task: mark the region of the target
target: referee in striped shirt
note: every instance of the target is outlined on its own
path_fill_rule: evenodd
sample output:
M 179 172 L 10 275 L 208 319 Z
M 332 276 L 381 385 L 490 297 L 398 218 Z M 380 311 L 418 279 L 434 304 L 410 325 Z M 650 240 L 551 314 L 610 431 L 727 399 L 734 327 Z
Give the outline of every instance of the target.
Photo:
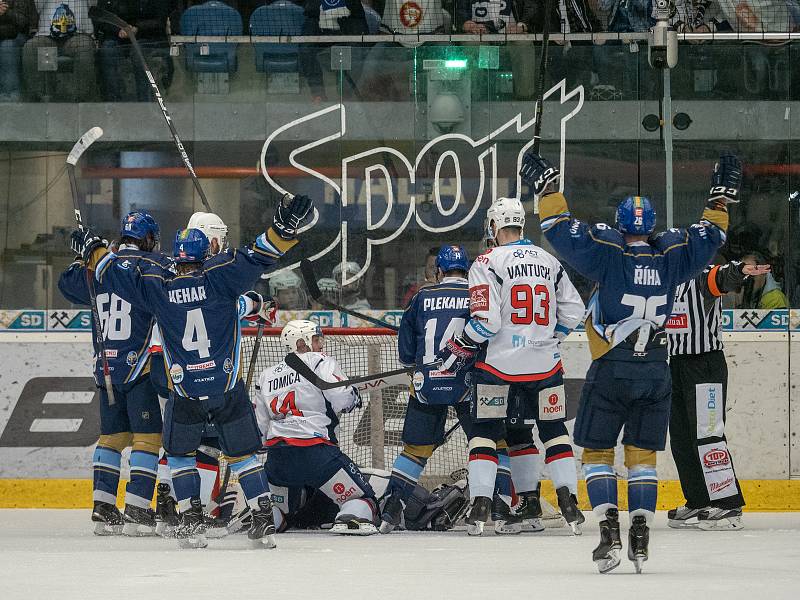
M 671 450 L 678 472 L 686 505 L 668 511 L 668 525 L 675 528 L 724 529 L 740 529 L 744 499 L 734 471 L 724 432 L 727 389 L 727 366 L 721 340 L 722 311 L 721 299 L 724 294 L 741 290 L 747 278 L 769 272 L 769 265 L 752 265 L 734 261 L 723 265 L 710 266 L 698 277 L 678 286 L 673 311 L 667 324 L 672 382 L 672 403 L 669 429 Z

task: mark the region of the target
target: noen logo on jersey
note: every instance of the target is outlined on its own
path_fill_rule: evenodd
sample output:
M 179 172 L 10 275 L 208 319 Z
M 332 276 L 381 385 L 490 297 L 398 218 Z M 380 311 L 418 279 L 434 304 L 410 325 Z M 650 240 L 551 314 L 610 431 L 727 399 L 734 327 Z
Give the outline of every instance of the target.
M 356 487 L 352 485 L 348 488 L 341 482 L 337 482 L 332 486 L 333 491 L 336 495 L 335 501 L 340 504 L 342 504 L 351 498 L 356 492 Z
M 729 465 L 730 459 L 727 450 L 719 448 L 715 448 L 703 454 L 702 460 L 706 468 L 710 468 Z
M 169 301 L 172 303 L 188 303 L 201 301 L 206 299 L 206 292 L 204 286 L 199 286 L 197 287 L 186 288 L 171 290 L 169 292 Z
M 653 286 L 661 286 L 661 282 L 659 272 L 655 269 L 648 266 L 644 266 L 636 265 L 634 273 L 634 285 Z

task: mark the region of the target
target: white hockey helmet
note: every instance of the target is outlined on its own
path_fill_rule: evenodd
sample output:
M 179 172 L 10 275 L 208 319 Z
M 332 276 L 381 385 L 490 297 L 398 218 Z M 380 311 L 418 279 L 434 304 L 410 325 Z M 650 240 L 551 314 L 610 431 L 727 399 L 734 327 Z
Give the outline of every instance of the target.
M 276 296 L 280 290 L 294 289 L 302 287 L 302 280 L 297 274 L 292 271 L 283 271 L 269 278 L 269 287 L 271 296 Z
M 346 274 L 348 275 L 357 273 L 361 271 L 361 266 L 357 262 L 349 261 L 345 263 Z M 339 263 L 332 269 L 332 277 L 339 285 L 343 279 L 342 274 L 343 269 L 341 263 Z
M 317 283 L 320 290 L 323 294 L 334 294 L 338 292 L 340 288 L 339 283 L 335 279 L 329 278 L 320 278 Z
M 520 200 L 513 198 L 496 198 L 487 211 L 485 223 L 486 229 L 486 235 L 488 240 L 494 240 L 495 234 L 491 228 L 493 223 L 497 231 L 505 227 L 513 226 L 524 229 L 525 219 L 525 212 Z
M 220 252 L 227 248 L 227 240 L 228 228 L 220 217 L 214 213 L 200 212 L 196 212 L 190 217 L 187 228 L 195 228 L 201 230 L 210 241 L 216 239 L 219 247 Z
M 283 328 L 281 332 L 281 340 L 287 352 L 297 352 L 297 341 L 303 340 L 309 349 L 312 347 L 312 341 L 315 336 L 321 336 L 322 332 L 320 327 L 317 323 L 307 320 L 291 320 Z

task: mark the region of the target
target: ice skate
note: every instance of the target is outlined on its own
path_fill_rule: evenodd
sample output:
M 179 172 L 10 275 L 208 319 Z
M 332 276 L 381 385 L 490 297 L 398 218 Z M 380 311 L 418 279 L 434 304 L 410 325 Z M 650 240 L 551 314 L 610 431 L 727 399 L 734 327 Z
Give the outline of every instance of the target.
M 539 492 L 537 491 L 532 491 L 519 494 L 519 502 L 515 508 L 515 514 L 522 519 L 521 529 L 525 532 L 538 532 L 543 531 L 545 527 L 542 521 L 543 512 Z
M 177 503 L 170 495 L 170 486 L 165 483 L 159 483 L 157 487 L 156 509 L 155 513 L 156 525 L 156 533 L 161 536 L 166 537 L 173 537 L 179 520 L 176 508 Z
M 123 535 L 135 537 L 149 536 L 156 535 L 156 527 L 157 525 L 154 511 L 136 506 L 132 505 L 126 505 L 124 511 L 123 519 L 124 523 L 122 530 Z
M 248 532 L 248 537 L 256 547 L 276 548 L 274 516 L 271 501 L 266 495 L 258 499 L 258 510 L 252 511 L 252 520 L 250 528 Z
M 387 534 L 400 524 L 405 506 L 401 498 L 395 494 L 391 494 L 385 503 L 381 516 L 380 533 Z
M 243 530 L 244 529 L 249 529 L 252 522 L 252 510 L 246 504 L 242 510 L 231 518 L 226 527 L 228 534 L 233 534 Z
M 698 516 L 697 528 L 708 531 L 715 530 L 738 530 L 743 528 L 741 508 L 727 509 L 708 507 L 701 510 Z
M 576 495 L 570 493 L 568 487 L 562 486 L 556 490 L 558 503 L 561 513 L 566 521 L 570 526 L 575 535 L 581 535 L 582 531 L 581 526 L 585 521 L 585 517 L 578 507 Z
M 204 514 L 204 522 L 206 526 L 206 538 L 211 539 L 216 539 L 224 537 L 229 534 L 228 525 L 229 520 L 222 518 L 213 516 L 209 514 Z
M 487 497 L 479 496 L 474 501 L 466 520 L 466 526 L 468 535 L 473 536 L 479 536 L 483 533 L 484 525 L 489 520 L 491 509 L 491 500 Z
M 341 535 L 347 535 L 366 536 L 378 533 L 378 529 L 373 522 L 367 519 L 347 514 L 341 514 L 337 516 L 330 532 Z
M 599 523 L 600 527 L 600 543 L 594 550 L 592 555 L 593 559 L 597 566 L 600 573 L 606 573 L 617 567 L 620 563 L 620 551 L 622 547 L 620 536 L 619 514 L 617 509 L 610 509 L 606 511 L 606 518 Z
M 633 517 L 629 533 L 629 539 L 628 556 L 629 560 L 633 561 L 637 573 L 641 573 L 643 564 L 648 558 L 649 532 L 649 527 L 647 526 L 645 517 L 641 515 Z
M 492 503 L 491 518 L 494 523 L 495 533 L 501 535 L 514 535 L 522 532 L 522 519 L 519 515 L 514 513 L 506 503 L 499 495 L 495 495 Z
M 195 497 L 191 499 L 191 507 L 180 514 L 180 521 L 175 531 L 175 535 L 178 540 L 179 547 L 187 549 L 204 548 L 208 545 L 205 535 L 206 526 L 202 509 L 202 504 L 200 499 Z
M 707 509 L 700 508 L 696 509 L 690 508 L 684 505 L 670 510 L 668 512 L 668 527 L 679 529 L 688 528 L 698 528 L 698 518 L 700 513 Z
M 108 503 L 95 500 L 91 519 L 95 524 L 94 534 L 101 536 L 118 535 L 122 533 L 124 523 L 123 518 L 116 506 Z

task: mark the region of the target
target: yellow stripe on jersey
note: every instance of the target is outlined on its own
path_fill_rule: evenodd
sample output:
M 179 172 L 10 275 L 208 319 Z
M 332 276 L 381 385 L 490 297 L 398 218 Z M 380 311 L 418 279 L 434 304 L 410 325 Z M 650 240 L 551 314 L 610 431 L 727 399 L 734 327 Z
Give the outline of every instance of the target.
M 551 217 L 569 212 L 569 208 L 565 197 L 561 192 L 556 192 L 540 198 L 538 207 L 540 220 L 544 220 Z
M 728 228 L 729 220 L 729 216 L 727 210 L 720 210 L 706 207 L 703 212 L 702 218 L 715 225 L 726 232 Z
M 271 226 L 266 232 L 266 238 L 278 251 L 284 254 L 290 249 L 298 243 L 298 239 L 286 240 L 282 238 L 277 234 Z

